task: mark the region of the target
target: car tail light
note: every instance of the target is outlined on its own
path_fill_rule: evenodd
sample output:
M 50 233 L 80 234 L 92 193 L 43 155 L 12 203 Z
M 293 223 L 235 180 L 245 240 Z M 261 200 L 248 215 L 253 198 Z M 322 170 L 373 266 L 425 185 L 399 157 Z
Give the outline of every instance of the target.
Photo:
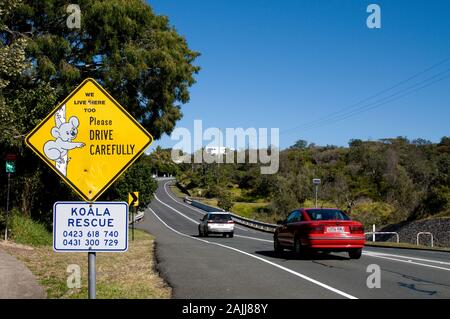
M 232 220 L 230 220 L 226 223 L 230 224 L 234 224 L 234 221 Z
M 209 220 L 206 222 L 210 223 L 214 223 L 214 221 L 213 220 Z
M 315 234 L 319 234 L 324 233 L 324 226 L 322 225 L 318 225 L 316 226 L 311 226 L 309 230 L 309 233 Z
M 356 233 L 360 234 L 364 233 L 364 227 L 360 225 L 355 225 L 357 226 L 350 226 L 350 229 L 351 233 Z

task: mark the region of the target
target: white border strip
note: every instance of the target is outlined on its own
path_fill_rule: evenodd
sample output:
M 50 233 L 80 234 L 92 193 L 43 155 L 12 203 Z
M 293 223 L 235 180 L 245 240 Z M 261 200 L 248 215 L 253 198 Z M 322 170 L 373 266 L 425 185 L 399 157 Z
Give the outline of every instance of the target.
M 411 264 L 416 265 L 432 268 L 448 271 L 450 271 L 450 269 L 448 268 L 441 267 L 432 265 L 415 262 L 411 260 L 404 260 L 396 258 L 386 256 L 385 254 L 381 255 L 374 254 L 366 252 L 364 252 L 363 255 L 370 257 L 385 259 L 395 261 Z M 437 262 L 435 261 L 429 261 L 432 262 Z M 391 255 L 394 256 L 396 255 Z

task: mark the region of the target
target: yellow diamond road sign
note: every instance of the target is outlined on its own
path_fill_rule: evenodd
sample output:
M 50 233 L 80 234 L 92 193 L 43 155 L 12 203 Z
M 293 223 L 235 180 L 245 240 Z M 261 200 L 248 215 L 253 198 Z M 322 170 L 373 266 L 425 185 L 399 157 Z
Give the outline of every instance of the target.
M 138 158 L 153 141 L 152 136 L 116 101 L 93 79 L 87 78 L 54 110 L 34 129 L 30 132 L 26 139 L 26 144 L 57 173 L 87 202 L 93 202 Z

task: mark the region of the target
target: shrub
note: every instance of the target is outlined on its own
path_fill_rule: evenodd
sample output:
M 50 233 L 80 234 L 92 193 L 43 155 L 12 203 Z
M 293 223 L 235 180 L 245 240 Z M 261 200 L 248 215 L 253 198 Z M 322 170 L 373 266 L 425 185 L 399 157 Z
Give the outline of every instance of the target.
M 361 222 L 365 225 L 366 228 L 374 224 L 378 226 L 386 225 L 391 222 L 392 216 L 395 212 L 395 208 L 391 205 L 381 202 L 366 202 L 357 204 L 352 210 L 351 216 L 352 218 Z
M 207 188 L 205 195 L 206 198 L 218 198 L 220 197 L 222 192 L 223 192 L 222 187 L 221 187 L 217 185 L 213 184 L 214 185 L 209 185 Z
M 43 246 L 52 244 L 52 234 L 48 231 L 44 225 L 24 216 L 18 211 L 14 210 L 10 216 L 9 223 L 10 236 L 9 237 L 17 243 L 22 244 L 33 246 Z
M 223 209 L 223 210 L 228 211 L 233 207 L 233 199 L 231 193 L 228 191 L 222 191 L 218 198 L 218 206 Z

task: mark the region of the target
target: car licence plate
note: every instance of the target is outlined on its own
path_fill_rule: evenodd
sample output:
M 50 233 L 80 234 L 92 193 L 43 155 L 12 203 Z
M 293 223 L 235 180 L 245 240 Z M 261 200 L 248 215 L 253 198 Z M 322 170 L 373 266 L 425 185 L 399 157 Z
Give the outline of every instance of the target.
M 327 227 L 327 232 L 330 233 L 344 233 L 345 231 L 344 227 Z

